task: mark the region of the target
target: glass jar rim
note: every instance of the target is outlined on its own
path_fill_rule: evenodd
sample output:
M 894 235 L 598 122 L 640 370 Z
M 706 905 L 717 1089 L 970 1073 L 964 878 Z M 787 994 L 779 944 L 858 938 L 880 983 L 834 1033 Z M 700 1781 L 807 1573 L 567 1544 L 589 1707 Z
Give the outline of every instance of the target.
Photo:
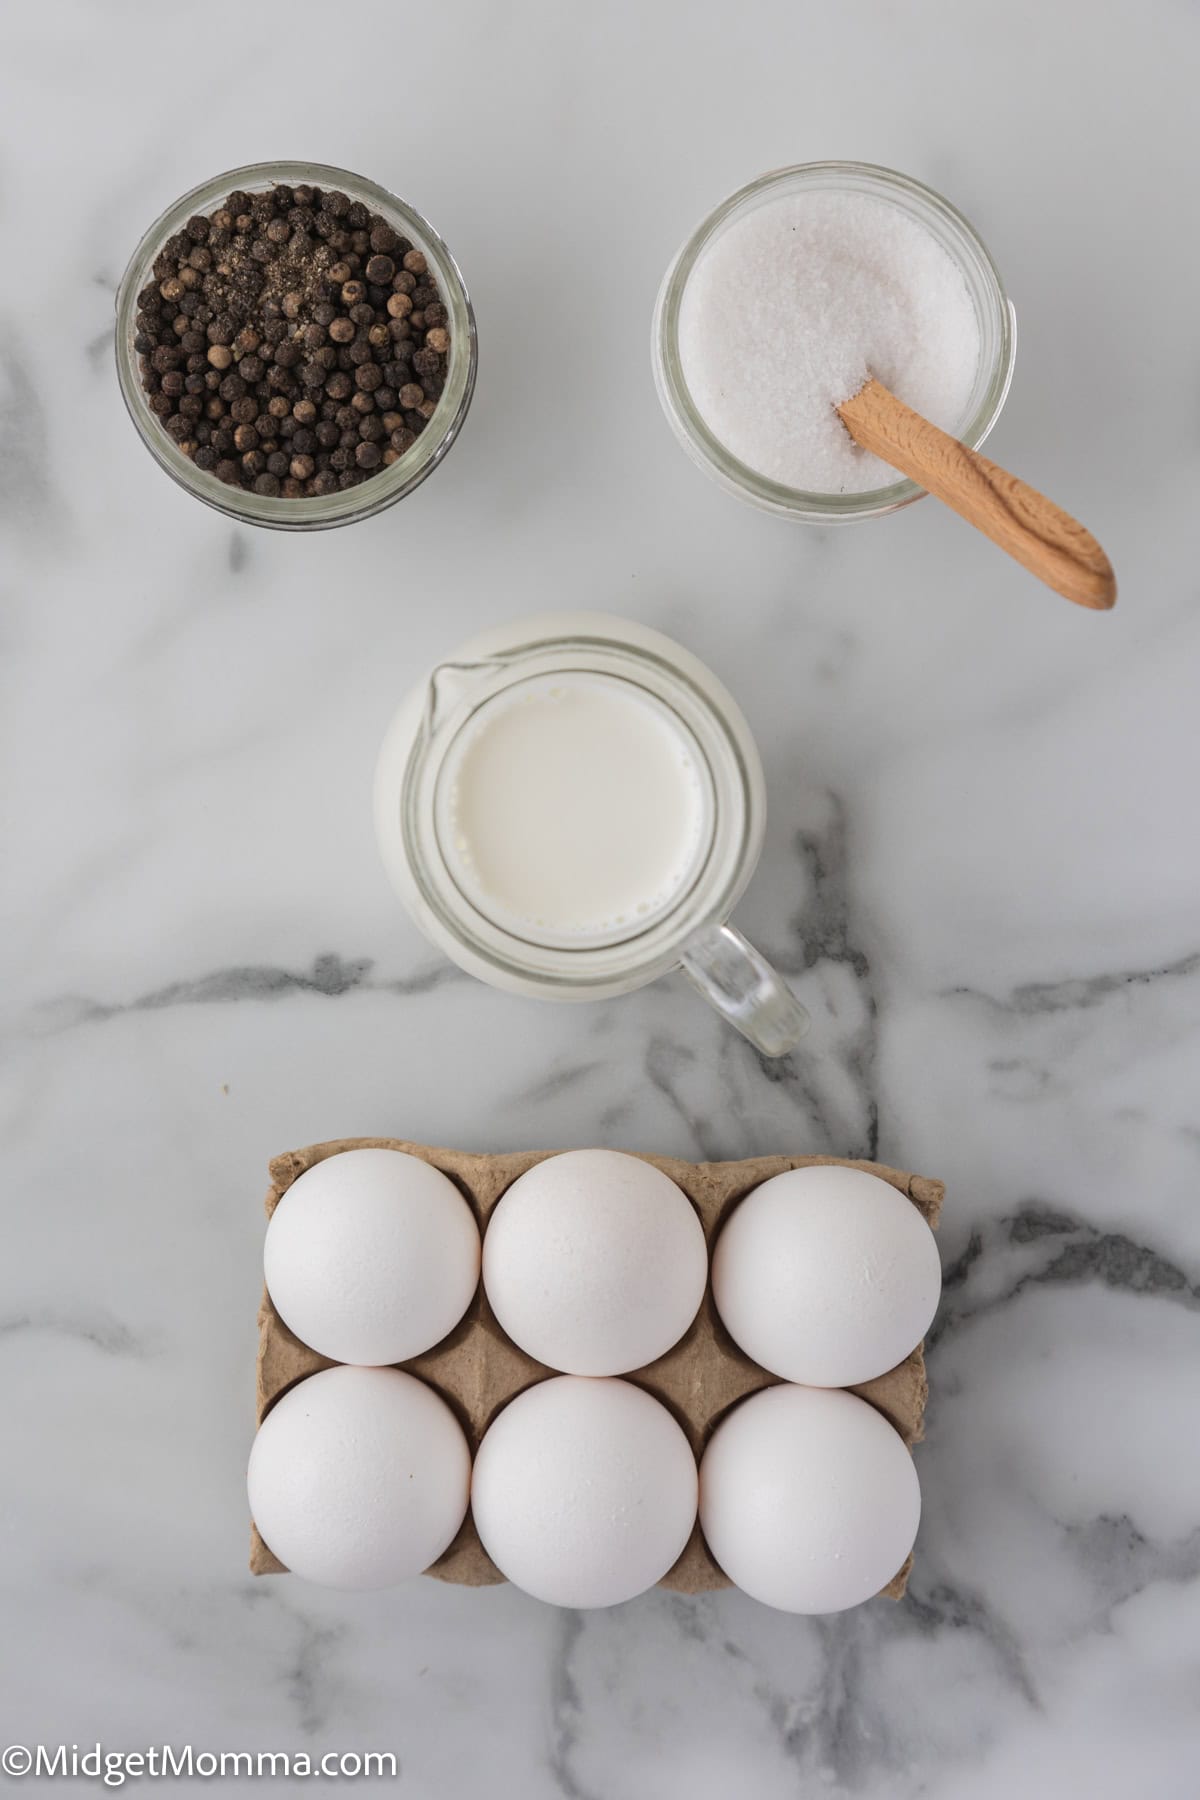
M 570 999 L 629 992 L 678 965 L 682 942 L 699 923 L 728 916 L 752 875 L 763 841 L 766 788 L 755 742 L 737 703 L 707 666 L 674 641 L 632 621 L 588 613 L 562 616 L 563 627 L 543 632 L 541 616 L 484 635 L 435 669 L 410 693 L 393 722 L 381 754 L 376 783 L 377 822 L 386 821 L 380 837 L 397 845 L 399 857 L 384 856 L 396 887 L 428 937 L 468 972 L 513 991 Z M 435 727 L 437 677 L 494 671 L 499 691 L 541 669 L 530 665 L 561 656 L 582 659 L 568 665 L 638 681 L 698 738 L 714 784 L 714 807 L 730 806 L 718 798 L 721 782 L 735 785 L 736 810 L 715 818 L 706 864 L 672 910 L 644 931 L 612 943 L 568 948 L 524 940 L 481 915 L 441 863 L 429 826 L 433 816 L 429 806 L 445 754 L 463 722 L 460 711 L 488 703 L 489 691 L 453 700 Z
M 1016 316 L 991 253 L 969 220 L 938 192 L 915 178 L 881 165 L 854 161 L 828 160 L 792 165 L 763 173 L 725 198 L 689 235 L 668 268 L 657 297 L 652 330 L 652 359 L 656 389 L 669 422 L 691 458 L 728 489 L 766 509 L 810 522 L 849 522 L 890 513 L 922 497 L 926 491 L 906 477 L 881 488 L 851 493 L 829 493 L 791 488 L 751 469 L 719 442 L 700 415 L 683 376 L 678 347 L 678 314 L 687 282 L 703 250 L 734 216 L 774 188 L 809 186 L 872 192 L 917 214 L 924 225 L 939 224 L 938 241 L 965 274 L 976 272 L 994 308 L 995 346 L 983 391 L 958 436 L 974 450 L 983 444 L 999 416 L 1011 385 L 1016 349 Z
M 628 945 L 683 906 L 704 873 L 715 835 L 715 777 L 705 748 L 676 705 L 659 696 L 632 672 L 557 669 L 539 674 L 515 673 L 513 680 L 476 703 L 447 735 L 432 782 L 433 835 L 441 868 L 453 886 L 467 917 L 479 915 L 508 940 L 523 942 L 539 952 L 562 949 L 574 952 Z M 665 723 L 694 769 L 697 833 L 682 874 L 656 904 L 641 909 L 636 920 L 621 916 L 588 929 L 567 931 L 549 923 L 533 929 L 533 919 L 518 920 L 490 902 L 486 885 L 473 877 L 457 825 L 457 797 L 466 764 L 490 725 L 510 714 L 515 701 L 554 691 L 560 695 L 565 684 L 587 692 L 616 690 L 620 702 Z
M 444 458 L 459 433 L 473 397 L 477 364 L 477 333 L 473 306 L 459 267 L 441 236 L 411 204 L 366 178 L 335 166 L 291 160 L 248 164 L 214 176 L 192 188 L 166 208 L 142 236 L 125 270 L 117 291 L 115 346 L 118 379 L 125 406 L 144 444 L 161 468 L 194 497 L 237 521 L 286 531 L 342 526 L 373 515 L 411 493 Z M 426 428 L 396 462 L 356 486 L 330 495 L 283 499 L 232 488 L 185 457 L 148 408 L 133 347 L 137 295 L 152 278 L 152 266 L 164 243 L 195 212 L 205 210 L 237 187 L 252 191 L 276 185 L 302 184 L 343 189 L 384 216 L 426 254 L 437 278 L 450 316 L 451 346 L 446 385 Z

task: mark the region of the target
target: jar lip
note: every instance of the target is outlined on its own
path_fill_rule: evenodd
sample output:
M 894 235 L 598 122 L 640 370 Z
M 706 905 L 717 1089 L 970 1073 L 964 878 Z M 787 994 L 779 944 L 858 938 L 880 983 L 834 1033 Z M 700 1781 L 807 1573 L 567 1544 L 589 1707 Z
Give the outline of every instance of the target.
M 470 705 L 448 730 L 430 781 L 431 834 L 440 870 L 453 890 L 455 905 L 442 907 L 447 919 L 453 914 L 463 937 L 469 928 L 463 922 L 479 917 L 508 944 L 519 945 L 537 957 L 563 950 L 575 956 L 593 951 L 633 947 L 648 936 L 664 918 L 684 908 L 704 878 L 715 844 L 715 795 L 717 780 L 708 751 L 675 702 L 651 688 L 639 671 L 597 671 L 585 668 L 536 673 L 517 673 L 515 679 Z M 667 719 L 697 770 L 698 813 L 703 827 L 684 877 L 663 901 L 638 920 L 582 932 L 570 932 L 548 925 L 536 929 L 532 919 L 505 918 L 502 911 L 489 910 L 482 887 L 472 884 L 456 840 L 453 795 L 479 729 L 531 689 L 546 689 L 574 679 L 590 684 L 612 685 L 654 716 Z
M 392 819 L 402 853 L 400 865 L 388 859 L 394 883 L 425 933 L 460 966 L 494 984 L 565 999 L 629 991 L 677 965 L 680 943 L 701 919 L 685 917 L 689 908 L 724 918 L 740 896 L 759 857 L 765 825 L 765 783 L 755 741 L 737 703 L 708 667 L 659 633 L 629 631 L 630 622 L 582 613 L 565 629 L 540 632 L 540 619 L 513 622 L 511 643 L 486 655 L 477 666 L 494 670 L 496 690 L 454 703 L 437 726 L 429 725 L 428 691 L 439 670 L 461 671 L 474 665 L 455 656 L 438 666 L 408 696 L 389 731 L 389 741 L 404 741 L 402 757 L 382 751 L 377 777 L 377 815 Z M 637 681 L 696 738 L 716 794 L 722 778 L 737 785 L 739 826 L 736 845 L 721 835 L 714 809 L 712 839 L 696 878 L 669 913 L 636 935 L 609 943 L 572 946 L 529 940 L 486 917 L 455 881 L 430 829 L 432 800 L 448 750 L 472 711 L 515 683 L 543 671 L 532 665 L 544 658 L 582 670 Z M 381 787 L 385 760 L 392 772 Z
M 477 364 L 477 330 L 472 302 L 458 264 L 439 233 L 410 203 L 355 172 L 315 162 L 283 160 L 245 165 L 214 176 L 195 186 L 167 207 L 141 237 L 122 276 L 116 299 L 115 349 L 118 379 L 124 404 L 144 444 L 161 468 L 194 497 L 236 521 L 272 529 L 299 530 L 341 526 L 369 517 L 400 500 L 421 483 L 444 458 L 461 429 L 474 392 Z M 197 210 L 210 207 L 232 189 L 260 190 L 277 184 L 341 187 L 388 218 L 428 255 L 450 313 L 451 349 L 447 381 L 435 412 L 414 444 L 394 464 L 355 487 L 331 495 L 288 499 L 258 495 L 231 488 L 184 456 L 147 407 L 133 348 L 136 296 L 151 278 L 152 263 L 167 239 Z
M 992 255 L 971 222 L 945 196 L 913 177 L 881 165 L 857 161 L 827 160 L 786 166 L 765 172 L 730 194 L 702 219 L 672 260 L 659 291 L 652 329 L 652 358 L 656 389 L 669 422 L 692 458 L 724 486 L 767 509 L 811 522 L 836 523 L 883 515 L 923 497 L 925 490 L 906 478 L 877 489 L 842 494 L 792 488 L 755 471 L 730 452 L 710 430 L 693 401 L 682 372 L 678 349 L 678 318 L 684 290 L 701 253 L 733 215 L 774 188 L 809 186 L 875 193 L 879 197 L 914 204 L 928 227 L 931 215 L 948 229 L 937 239 L 966 275 L 969 254 L 995 306 L 995 352 L 982 396 L 958 436 L 974 450 L 982 445 L 998 418 L 1012 381 L 1016 340 L 1015 314 Z

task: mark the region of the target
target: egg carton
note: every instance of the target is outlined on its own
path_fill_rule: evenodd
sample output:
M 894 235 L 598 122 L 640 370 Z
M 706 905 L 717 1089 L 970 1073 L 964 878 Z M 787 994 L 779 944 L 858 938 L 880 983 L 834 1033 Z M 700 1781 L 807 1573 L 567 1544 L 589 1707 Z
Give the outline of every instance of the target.
M 466 1433 L 473 1456 L 492 1419 L 515 1395 L 555 1372 L 520 1350 L 499 1326 L 480 1284 L 463 1319 L 435 1348 L 397 1366 L 429 1383 L 450 1406 Z M 697 1318 L 668 1353 L 625 1377 L 661 1401 L 681 1425 L 698 1459 L 719 1421 L 737 1402 L 779 1379 L 740 1351 L 718 1318 L 709 1281 Z M 779 1173 L 802 1167 L 830 1165 L 867 1170 L 906 1195 L 935 1229 L 944 1193 L 942 1182 L 869 1162 L 821 1156 L 763 1156 L 721 1163 L 693 1163 L 669 1157 L 643 1155 L 687 1193 L 702 1222 L 710 1251 L 728 1214 L 749 1191 Z M 278 1156 L 270 1164 L 272 1184 L 265 1201 L 268 1218 L 292 1182 L 316 1163 L 348 1150 L 370 1147 L 403 1151 L 432 1165 L 448 1176 L 465 1196 L 482 1231 L 494 1206 L 515 1179 L 557 1151 L 477 1154 L 387 1138 L 359 1138 L 322 1143 Z M 284 1391 L 333 1363 L 295 1338 L 264 1293 L 259 1313 L 260 1338 L 257 1365 L 257 1417 L 259 1425 Z M 886 1417 L 910 1449 L 922 1436 L 927 1383 L 921 1345 L 901 1365 L 853 1390 Z M 480 1586 L 505 1580 L 484 1549 L 469 1512 L 454 1541 L 426 1573 L 452 1583 Z M 681 1592 L 696 1593 L 732 1585 L 711 1557 L 697 1523 L 683 1553 L 658 1585 Z M 250 1568 L 255 1575 L 286 1572 L 252 1525 Z M 912 1556 L 882 1591 L 894 1599 L 904 1594 Z

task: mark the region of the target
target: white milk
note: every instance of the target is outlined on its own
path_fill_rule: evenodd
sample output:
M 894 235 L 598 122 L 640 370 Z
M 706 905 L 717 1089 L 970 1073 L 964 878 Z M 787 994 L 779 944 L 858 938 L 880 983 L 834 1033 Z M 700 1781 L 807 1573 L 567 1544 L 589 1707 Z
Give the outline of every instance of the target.
M 712 801 L 707 769 L 693 737 L 669 709 L 634 683 L 612 675 L 568 672 L 523 680 L 484 703 L 457 735 L 439 777 L 436 809 L 440 844 L 456 884 L 477 909 L 501 928 L 541 941 L 583 945 L 635 935 L 664 914 L 692 886 L 711 839 Z

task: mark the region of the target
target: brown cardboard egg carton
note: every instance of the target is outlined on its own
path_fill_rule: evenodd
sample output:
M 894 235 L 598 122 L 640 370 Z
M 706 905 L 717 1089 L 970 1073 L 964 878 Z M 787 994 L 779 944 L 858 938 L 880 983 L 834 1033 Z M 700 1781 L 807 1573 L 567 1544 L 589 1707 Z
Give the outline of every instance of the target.
M 449 1403 L 467 1435 L 473 1456 L 492 1419 L 514 1395 L 554 1372 L 528 1356 L 509 1339 L 495 1319 L 480 1285 L 462 1321 L 433 1349 L 398 1366 L 426 1381 Z M 698 1457 L 717 1423 L 738 1400 L 778 1380 L 735 1346 L 718 1318 L 709 1283 L 700 1311 L 682 1339 L 665 1356 L 625 1377 L 658 1398 L 678 1420 Z M 643 1157 L 683 1188 L 699 1214 L 710 1249 L 729 1212 L 747 1192 L 778 1173 L 800 1167 L 832 1164 L 868 1170 L 906 1195 L 935 1228 L 944 1192 L 941 1182 L 872 1163 L 821 1156 L 763 1156 L 739 1161 L 699 1164 L 649 1154 Z M 265 1200 L 268 1217 L 291 1183 L 314 1164 L 351 1148 L 382 1147 L 407 1152 L 444 1172 L 467 1198 L 482 1232 L 492 1208 L 514 1180 L 553 1151 L 487 1155 L 437 1148 L 390 1138 L 360 1138 L 319 1144 L 279 1156 L 270 1163 L 272 1185 Z M 332 1362 L 303 1345 L 284 1325 L 265 1291 L 259 1314 L 260 1340 L 257 1366 L 257 1416 L 259 1424 L 283 1392 Z M 854 1389 L 888 1419 L 909 1447 L 921 1438 L 928 1384 L 920 1345 L 900 1366 Z M 466 1586 L 492 1584 L 504 1579 L 483 1548 L 469 1512 L 456 1538 L 427 1573 Z M 731 1585 L 709 1554 L 697 1524 L 683 1553 L 659 1585 L 692 1594 Z M 284 1572 L 284 1568 L 252 1526 L 250 1569 L 255 1574 Z M 896 1599 L 904 1593 L 911 1557 L 882 1592 Z

